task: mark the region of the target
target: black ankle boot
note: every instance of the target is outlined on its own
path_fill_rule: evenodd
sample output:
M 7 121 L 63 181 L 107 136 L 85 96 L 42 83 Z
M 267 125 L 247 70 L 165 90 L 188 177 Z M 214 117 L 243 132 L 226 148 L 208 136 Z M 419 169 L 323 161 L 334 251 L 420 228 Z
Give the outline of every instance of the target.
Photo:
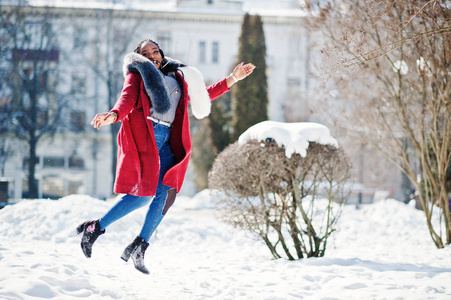
M 123 252 L 122 256 L 121 254 L 121 259 L 122 259 L 127 262 L 129 259 L 132 253 L 135 249 L 140 243 L 143 240 L 139 237 L 140 236 L 136 237 L 132 243 L 127 246 Z
M 81 224 L 77 227 L 77 234 L 79 234 L 83 232 L 83 234 L 81 242 L 81 247 L 83 252 L 87 258 L 90 258 L 92 253 L 92 247 L 94 243 L 96 240 L 100 235 L 105 233 L 105 230 L 101 231 L 99 223 L 99 219 L 94 221 L 87 221 Z
M 135 268 L 141 272 L 145 274 L 150 274 L 149 270 L 145 267 L 144 260 L 144 256 L 145 252 L 149 245 L 149 243 L 145 242 L 141 237 L 137 236 L 133 242 L 129 245 L 127 247 L 124 251 L 121 257 L 123 260 L 127 261 L 131 257 L 134 263 Z

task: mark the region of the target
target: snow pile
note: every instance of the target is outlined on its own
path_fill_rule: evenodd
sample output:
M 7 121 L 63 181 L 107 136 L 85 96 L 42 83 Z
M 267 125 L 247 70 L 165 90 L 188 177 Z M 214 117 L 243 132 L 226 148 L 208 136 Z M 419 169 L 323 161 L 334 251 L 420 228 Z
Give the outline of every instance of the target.
M 299 153 L 302 157 L 306 157 L 306 152 L 310 142 L 315 142 L 324 145 L 331 145 L 338 148 L 338 143 L 336 139 L 331 136 L 328 128 L 322 124 L 307 122 L 285 123 L 273 121 L 264 121 L 251 127 L 240 136 L 238 141 L 240 145 L 244 144 L 251 140 L 264 141 L 268 139 L 274 139 L 279 146 L 285 145 L 287 157 L 291 157 L 293 153 Z
M 92 259 L 86 259 L 80 248 L 80 235 L 75 235 L 75 229 L 82 221 L 99 218 L 113 205 L 116 199 L 102 201 L 83 195 L 74 195 L 57 200 L 27 200 L 0 210 L 0 299 L 130 299 L 142 300 L 153 299 L 246 299 L 422 299 L 451 299 L 451 247 L 436 249 L 428 233 L 423 214 L 412 206 L 392 200 L 382 201 L 361 207 L 345 206 L 337 230 L 330 239 L 325 257 L 294 261 L 274 260 L 264 244 L 251 238 L 246 234 L 218 221 L 215 210 L 208 208 L 211 201 L 209 191 L 204 191 L 192 198 L 180 197 L 168 213 L 151 242 L 144 261 L 152 274 L 145 275 L 135 270 L 131 261 L 126 263 L 119 258 L 123 250 L 139 232 L 147 208 L 138 210 L 111 225 L 94 246 Z

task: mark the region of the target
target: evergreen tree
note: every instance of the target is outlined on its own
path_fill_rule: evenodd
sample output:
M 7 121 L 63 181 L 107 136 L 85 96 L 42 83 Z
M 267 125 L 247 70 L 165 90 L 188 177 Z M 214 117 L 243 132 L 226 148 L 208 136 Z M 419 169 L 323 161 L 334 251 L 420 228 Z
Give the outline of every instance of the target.
M 192 140 L 195 149 L 196 150 L 192 152 L 193 170 L 196 175 L 194 182 L 198 190 L 202 190 L 208 187 L 208 173 L 212 166 L 215 158 L 217 154 L 212 145 L 211 135 L 211 130 L 208 124 L 208 119 L 196 120 L 192 117 L 190 121 L 191 122 Z
M 243 19 L 241 35 L 239 39 L 239 45 L 238 62 L 251 62 L 257 66 L 252 75 L 247 78 L 245 83 L 238 84 L 234 87 L 232 92 L 233 100 L 233 136 L 232 141 L 237 140 L 240 135 L 251 126 L 268 119 L 267 107 L 268 105 L 267 86 L 266 67 L 266 48 L 265 39 L 261 17 L 257 15 L 253 16 L 246 14 Z
M 231 101 L 230 93 L 227 93 L 212 103 L 211 113 L 209 117 L 205 119 L 199 120 L 192 118 L 190 121 L 193 139 L 192 139 L 195 150 L 192 154 L 193 170 L 196 175 L 194 182 L 199 191 L 208 187 L 208 173 L 210 170 L 218 153 L 219 153 L 230 144 L 230 125 L 229 125 L 231 117 L 230 109 Z
M 231 102 L 232 102 L 230 93 L 226 93 L 218 100 L 213 102 L 212 105 L 210 117 L 208 119 L 208 124 L 210 128 L 210 135 L 213 148 L 215 156 L 219 153 L 230 144 L 231 132 L 231 128 L 230 124 L 232 119 L 231 110 Z
M 196 176 L 195 183 L 199 190 L 207 187 L 207 176 L 217 155 L 231 143 L 238 139 L 239 135 L 253 125 L 257 123 L 268 119 L 267 112 L 268 99 L 267 94 L 266 61 L 265 62 L 266 50 L 262 21 L 260 17 L 246 14 L 243 19 L 241 35 L 239 39 L 239 45 L 238 62 L 252 63 L 257 66 L 252 75 L 248 77 L 244 81 L 237 84 L 232 88 L 232 93 L 223 95 L 212 103 L 212 110 L 207 122 L 202 121 L 198 122 L 192 121 L 191 126 L 193 137 L 193 143 L 195 150 L 192 155 L 194 170 Z

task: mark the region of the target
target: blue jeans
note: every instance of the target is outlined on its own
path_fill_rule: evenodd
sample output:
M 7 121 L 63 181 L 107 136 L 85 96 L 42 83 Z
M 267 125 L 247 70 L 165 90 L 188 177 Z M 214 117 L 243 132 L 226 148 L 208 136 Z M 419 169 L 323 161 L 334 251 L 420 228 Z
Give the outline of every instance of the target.
M 169 140 L 171 128 L 158 123 L 153 122 L 155 137 L 160 159 L 160 171 L 157 189 L 146 215 L 145 220 L 139 235 L 144 241 L 148 242 L 150 238 L 164 217 L 163 210 L 165 206 L 168 195 L 168 191 L 172 188 L 162 184 L 162 181 L 165 174 L 174 164 L 173 155 L 168 142 Z M 126 194 L 99 220 L 99 224 L 102 231 L 111 224 L 131 212 L 149 203 L 153 196 L 135 196 Z

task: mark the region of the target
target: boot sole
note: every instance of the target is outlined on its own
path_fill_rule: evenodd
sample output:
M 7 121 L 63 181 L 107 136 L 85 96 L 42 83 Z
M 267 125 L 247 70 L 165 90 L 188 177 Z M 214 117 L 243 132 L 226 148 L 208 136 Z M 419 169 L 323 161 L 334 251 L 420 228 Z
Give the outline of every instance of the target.
M 144 274 L 149 275 L 150 273 L 150 271 L 146 269 L 147 270 L 139 269 L 139 268 L 135 266 L 135 269 L 139 271 Z
M 128 255 L 128 256 L 123 254 L 120 258 L 126 262 L 128 262 L 128 261 L 130 257 L 130 255 Z

